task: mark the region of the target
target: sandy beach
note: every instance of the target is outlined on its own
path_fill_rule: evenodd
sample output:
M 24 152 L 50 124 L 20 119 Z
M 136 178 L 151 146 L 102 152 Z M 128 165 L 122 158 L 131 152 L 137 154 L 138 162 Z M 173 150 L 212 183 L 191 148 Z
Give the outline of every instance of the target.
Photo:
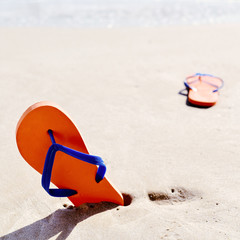
M 218 239 L 235 240 L 240 239 L 240 193 L 239 189 L 240 181 L 240 123 L 240 87 L 239 74 L 240 38 L 239 25 L 203 25 L 199 26 L 173 26 L 154 28 L 84 29 L 44 28 L 0 28 L 0 82 L 1 86 L 0 119 L 1 142 L 0 147 L 1 168 L 0 181 L 0 239 L 42 239 L 112 239 L 130 239 L 209 240 Z M 41 176 L 26 163 L 18 151 L 15 138 L 16 125 L 23 112 L 32 104 L 45 99 L 56 103 L 65 109 L 77 125 L 90 153 L 102 157 L 107 165 L 107 176 L 121 192 L 131 196 L 132 202 L 127 206 L 116 206 L 109 203 L 89 204 L 77 209 L 66 209 L 63 204 L 71 204 L 67 198 L 54 198 L 49 196 L 41 186 Z M 191 106 L 187 103 L 186 91 L 183 82 L 186 77 L 197 72 L 208 73 L 221 77 L 225 82 L 216 105 L 210 108 L 199 108 Z

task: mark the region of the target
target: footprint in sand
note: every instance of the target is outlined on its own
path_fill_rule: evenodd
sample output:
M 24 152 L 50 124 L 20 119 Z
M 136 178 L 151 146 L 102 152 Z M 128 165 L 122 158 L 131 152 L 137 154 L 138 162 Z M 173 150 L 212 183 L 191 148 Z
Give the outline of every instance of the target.
M 172 188 L 167 192 L 149 192 L 148 195 L 149 199 L 159 204 L 171 204 L 179 202 L 183 202 L 189 200 L 191 200 L 197 198 L 196 194 L 183 188 L 178 187 L 176 188 Z M 101 207 L 110 208 L 114 208 L 118 206 L 118 205 L 105 202 L 101 202 L 103 203 L 93 204 L 89 204 L 91 203 L 84 204 L 78 207 L 75 207 L 71 205 L 65 204 L 62 206 L 68 209 L 79 209 L 88 211 L 89 209 L 94 208 L 103 208 Z M 128 206 L 132 204 L 133 198 L 134 197 L 129 194 L 123 193 L 124 202 L 124 206 Z M 116 209 L 119 210 L 119 208 Z
M 155 201 L 159 203 L 172 203 L 183 202 L 195 198 L 196 196 L 195 194 L 183 188 L 170 188 L 172 189 L 168 192 L 150 192 L 149 191 L 148 196 L 151 201 Z

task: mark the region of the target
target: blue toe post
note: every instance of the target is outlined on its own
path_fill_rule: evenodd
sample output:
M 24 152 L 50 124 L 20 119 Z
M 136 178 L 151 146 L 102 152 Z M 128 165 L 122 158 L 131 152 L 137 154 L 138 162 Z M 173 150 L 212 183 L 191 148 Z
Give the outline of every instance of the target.
M 52 170 L 56 153 L 58 151 L 64 152 L 65 153 L 73 157 L 91 164 L 99 166 L 96 175 L 95 179 L 98 184 L 102 179 L 103 179 L 106 172 L 106 167 L 103 161 L 100 157 L 83 153 L 69 148 L 62 145 L 56 143 L 53 135 L 53 131 L 48 129 L 48 133 L 52 142 L 52 145 L 50 146 L 46 156 L 43 172 L 42 177 L 42 186 L 49 194 L 50 195 L 56 197 L 68 197 L 78 193 L 77 192 L 77 191 L 70 189 L 49 189 L 50 185 Z

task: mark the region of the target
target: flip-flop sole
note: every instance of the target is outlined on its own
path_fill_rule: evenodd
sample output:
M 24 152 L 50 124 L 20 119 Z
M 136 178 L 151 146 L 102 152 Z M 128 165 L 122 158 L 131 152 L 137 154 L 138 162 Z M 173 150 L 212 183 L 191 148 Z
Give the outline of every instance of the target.
M 46 155 L 50 146 L 52 145 L 49 135 L 47 131 L 50 129 L 54 132 L 54 136 L 57 143 L 81 152 L 88 154 L 88 151 L 78 130 L 70 118 L 60 107 L 53 103 L 49 102 L 39 102 L 29 107 L 24 113 L 17 124 L 16 133 L 16 139 L 18 148 L 23 158 L 36 170 L 42 175 Z M 58 188 L 65 189 L 72 189 L 77 191 L 77 194 L 69 197 L 70 200 L 76 207 L 84 203 L 95 203 L 103 201 L 107 201 L 122 205 L 124 204 L 122 194 L 115 188 L 112 185 L 106 177 L 98 183 L 95 180 L 97 170 L 97 166 L 87 163 L 72 157 L 62 152 L 57 152 L 52 171 L 51 182 L 55 184 Z
M 218 100 L 218 92 L 214 92 L 214 94 L 211 89 L 207 88 L 208 89 L 201 90 L 196 92 L 190 89 L 189 92 L 188 96 L 188 100 L 191 104 L 200 106 L 204 106 L 208 107 L 215 105 Z
M 189 89 L 188 100 L 190 103 L 195 105 L 209 107 L 215 105 L 218 100 L 219 93 L 218 92 L 213 92 L 216 88 L 216 86 L 220 86 L 221 83 L 218 78 L 216 78 L 208 76 L 202 76 L 202 78 L 206 81 L 197 81 L 195 80 L 199 77 L 197 76 L 195 76 L 191 78 L 191 83 L 188 82 L 190 85 L 192 87 L 198 91 L 195 91 L 191 89 Z M 214 85 L 210 85 L 205 82 L 209 82 L 213 84 Z

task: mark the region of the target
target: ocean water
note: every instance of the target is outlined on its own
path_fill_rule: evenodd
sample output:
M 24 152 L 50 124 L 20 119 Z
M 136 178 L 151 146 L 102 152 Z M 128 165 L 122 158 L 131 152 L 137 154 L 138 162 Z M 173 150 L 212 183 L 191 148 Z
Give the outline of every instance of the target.
M 42 26 L 65 27 L 99 27 L 103 28 L 126 27 L 154 27 L 164 25 L 192 25 L 207 24 L 230 23 L 240 23 L 240 0 L 151 0 L 0 0 L 0 26 Z

